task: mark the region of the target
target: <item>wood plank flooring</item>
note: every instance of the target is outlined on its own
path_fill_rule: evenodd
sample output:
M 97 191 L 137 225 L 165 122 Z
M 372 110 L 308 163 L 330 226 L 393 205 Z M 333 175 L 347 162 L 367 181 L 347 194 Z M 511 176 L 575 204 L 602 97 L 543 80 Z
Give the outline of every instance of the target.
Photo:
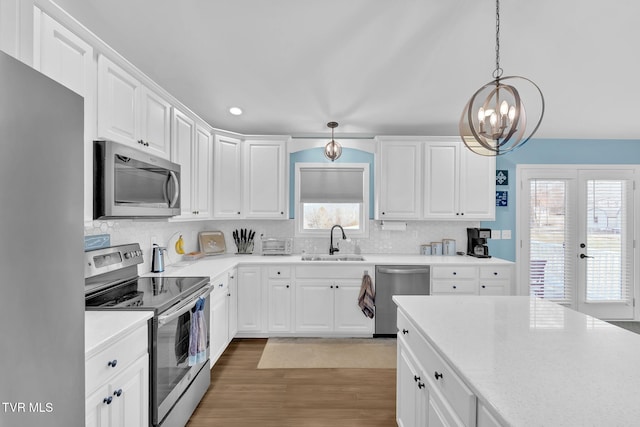
M 234 339 L 211 371 L 211 385 L 186 427 L 213 427 L 217 426 L 234 427 L 244 426 L 279 427 L 320 427 L 324 426 L 339 427 L 385 427 L 396 426 L 395 409 L 396 370 L 390 369 L 256 369 L 267 339 Z

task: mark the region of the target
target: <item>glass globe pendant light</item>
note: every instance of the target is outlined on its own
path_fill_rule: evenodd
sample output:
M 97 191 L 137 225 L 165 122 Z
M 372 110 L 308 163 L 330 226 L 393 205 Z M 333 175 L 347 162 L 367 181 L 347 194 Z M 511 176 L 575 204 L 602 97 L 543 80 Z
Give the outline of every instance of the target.
M 330 142 L 326 144 L 324 151 L 324 155 L 333 162 L 340 157 L 342 152 L 342 148 L 340 144 L 334 140 L 334 129 L 339 126 L 337 122 L 330 122 L 326 124 L 331 130 L 332 134 Z
M 459 124 L 459 130 L 461 137 L 467 148 L 480 155 L 491 156 L 503 155 L 523 145 L 530 139 L 540 126 L 544 113 L 544 97 L 539 87 L 532 81 L 524 77 L 516 76 L 502 77 L 503 70 L 500 66 L 500 57 L 499 53 L 500 45 L 500 15 L 499 0 L 496 0 L 496 67 L 493 73 L 494 80 L 486 84 L 476 91 L 467 103 L 461 117 Z M 527 112 L 520 93 L 527 93 L 527 102 L 532 114 L 535 109 L 536 116 L 530 115 L 535 119 L 528 122 Z

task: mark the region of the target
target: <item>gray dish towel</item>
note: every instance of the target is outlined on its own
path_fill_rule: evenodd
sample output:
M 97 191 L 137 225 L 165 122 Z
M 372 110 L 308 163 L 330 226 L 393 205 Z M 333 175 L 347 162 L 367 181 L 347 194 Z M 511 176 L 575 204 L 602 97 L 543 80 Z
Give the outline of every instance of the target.
M 374 318 L 375 293 L 374 292 L 372 280 L 368 273 L 365 272 L 362 279 L 362 283 L 358 299 L 358 304 L 364 314 L 369 318 Z

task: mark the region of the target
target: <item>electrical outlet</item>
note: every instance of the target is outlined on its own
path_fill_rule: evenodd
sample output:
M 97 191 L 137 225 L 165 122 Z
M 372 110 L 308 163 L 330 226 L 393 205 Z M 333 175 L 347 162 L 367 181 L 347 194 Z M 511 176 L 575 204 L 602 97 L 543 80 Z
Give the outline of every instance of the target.
M 491 230 L 491 238 L 492 240 L 496 240 L 501 239 L 501 231 L 499 230 Z
M 502 239 L 507 239 L 507 240 L 512 238 L 512 231 L 510 230 L 502 230 Z

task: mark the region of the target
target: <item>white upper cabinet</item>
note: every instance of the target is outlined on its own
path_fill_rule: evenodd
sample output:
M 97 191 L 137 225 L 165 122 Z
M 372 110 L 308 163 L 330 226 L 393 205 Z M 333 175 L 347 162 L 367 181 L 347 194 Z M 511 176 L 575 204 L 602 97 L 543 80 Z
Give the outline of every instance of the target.
M 146 147 L 158 156 L 167 158 L 170 152 L 171 140 L 170 128 L 171 110 L 171 104 L 164 99 L 147 88 L 143 86 L 141 108 L 142 116 L 140 121 L 141 127 L 140 137 L 139 141 L 143 141 Z
M 195 149 L 192 154 L 193 160 L 194 172 L 193 176 L 195 182 L 193 194 L 193 199 L 197 218 L 206 218 L 211 217 L 212 179 L 213 149 L 212 136 L 210 132 L 197 124 L 195 136 Z
M 425 146 L 424 159 L 424 219 L 492 220 L 495 218 L 495 157 L 478 155 L 467 149 L 461 141 L 448 141 L 444 142 L 430 142 Z
M 255 219 L 283 219 L 287 218 L 286 139 L 252 139 L 244 141 L 240 139 L 221 135 L 215 135 L 214 146 L 213 191 L 213 217 L 218 218 Z
M 181 215 L 173 220 L 196 219 L 206 219 L 211 217 L 211 183 L 213 148 L 211 132 L 197 124 L 188 116 L 174 108 L 172 117 L 173 143 L 172 161 L 181 165 Z
M 421 219 L 421 203 L 422 197 L 420 184 L 421 178 L 421 151 L 422 143 L 418 141 L 403 141 L 378 138 L 378 151 L 379 155 L 377 184 L 378 192 L 378 201 L 376 211 L 376 218 L 381 220 L 388 219 Z
M 214 177 L 213 184 L 213 216 L 216 218 L 241 218 L 242 201 L 241 168 L 241 140 L 236 138 L 228 137 L 220 135 L 214 135 L 214 164 L 213 173 Z
M 379 137 L 376 175 L 377 191 L 376 219 L 433 220 L 493 220 L 495 216 L 495 157 L 480 156 L 467 149 L 462 142 L 457 139 L 446 137 Z
M 98 58 L 98 137 L 116 141 L 129 145 L 135 148 L 146 150 L 159 157 L 169 159 L 170 155 L 170 117 L 171 105 L 165 100 L 145 87 L 132 75 L 100 54 Z
M 95 86 L 95 69 L 93 65 L 93 48 L 86 42 L 46 14 L 35 8 L 34 13 L 34 68 L 82 96 L 86 98 Z
M 286 219 L 286 184 L 285 180 L 286 174 L 286 142 L 282 140 L 246 140 L 243 144 L 243 162 L 244 166 L 243 193 L 243 218 Z
M 495 220 L 495 186 L 496 174 L 495 157 L 478 155 L 465 147 L 461 142 L 461 151 L 460 194 L 460 208 L 466 219 L 489 220 Z
M 423 186 L 424 208 L 424 217 L 431 219 L 449 219 L 461 216 L 458 200 L 460 191 L 460 144 L 454 141 L 449 142 L 433 142 L 426 145 L 424 153 L 424 182 Z
M 92 221 L 93 217 L 93 142 L 95 131 L 95 108 L 96 68 L 93 56 L 94 51 L 91 45 L 38 8 L 34 6 L 34 68 L 80 95 L 84 97 L 84 178 L 85 182 L 84 195 L 84 221 Z
M 188 218 L 193 216 L 195 211 L 192 200 L 192 181 L 193 177 L 192 168 L 192 153 L 195 135 L 195 124 L 193 120 L 178 110 L 174 108 L 172 117 L 173 139 L 173 152 L 171 161 L 181 165 L 181 172 L 180 176 L 181 184 L 180 189 L 181 193 L 180 197 L 181 213 L 180 218 Z

